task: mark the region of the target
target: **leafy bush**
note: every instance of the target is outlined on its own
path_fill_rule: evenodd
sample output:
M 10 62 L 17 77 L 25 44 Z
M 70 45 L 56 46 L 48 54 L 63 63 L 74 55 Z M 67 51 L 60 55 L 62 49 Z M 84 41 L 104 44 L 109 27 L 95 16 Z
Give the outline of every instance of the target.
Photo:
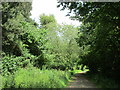
M 22 65 L 22 61 L 25 59 L 22 57 L 18 57 L 16 58 L 12 56 L 10 56 L 12 57 L 6 56 L 2 58 L 2 73 L 3 75 L 7 75 L 16 71 L 18 67 Z
M 20 67 L 24 68 L 31 62 L 32 63 L 34 58 L 36 58 L 31 56 L 32 57 L 26 57 L 18 56 L 20 57 L 10 56 L 4 56 L 2 59 L 2 75 L 6 75 L 4 76 L 11 74 L 15 74 L 13 73 L 19 69 L 17 68 L 22 68 Z
M 1 90 L 1 88 L 4 88 L 5 84 L 5 78 L 1 75 L 0 74 L 0 90 Z
M 11 74 L 7 76 L 4 76 L 2 81 L 4 82 L 3 85 L 4 88 L 13 88 L 14 86 L 14 76 L 15 75 Z
M 22 68 L 15 72 L 15 74 L 8 77 L 5 77 L 5 83 L 3 87 L 10 88 L 10 87 L 17 88 L 61 88 L 66 86 L 67 82 L 68 81 L 70 77 L 70 73 L 64 71 L 50 70 L 40 70 L 34 67 L 30 67 L 28 68 L 24 68 L 24 69 Z

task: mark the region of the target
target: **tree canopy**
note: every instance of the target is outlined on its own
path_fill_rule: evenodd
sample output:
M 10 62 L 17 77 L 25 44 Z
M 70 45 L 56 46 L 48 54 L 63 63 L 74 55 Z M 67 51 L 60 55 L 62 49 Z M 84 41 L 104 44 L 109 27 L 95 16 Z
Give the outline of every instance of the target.
M 120 57 L 120 35 L 119 29 L 120 31 L 120 24 L 119 26 L 120 21 L 120 17 L 119 13 L 120 9 L 120 3 L 118 2 L 96 2 L 85 2 L 81 3 L 75 2 L 63 2 L 59 3 L 58 7 L 62 5 L 63 9 L 67 9 L 66 8 L 70 10 L 70 12 L 74 12 L 75 15 L 70 18 L 75 19 L 76 19 L 83 22 L 83 25 L 81 25 L 79 31 L 80 31 L 78 40 L 77 40 L 81 48 L 82 46 L 84 51 L 86 52 L 86 48 L 88 48 L 87 51 L 88 53 L 81 56 L 82 58 L 82 62 L 80 63 L 83 63 L 88 66 L 91 71 L 96 72 L 100 72 L 109 76 L 112 77 L 112 76 L 118 78 L 120 69 L 119 65 L 120 63 L 119 59 Z
M 70 71 L 72 75 L 76 69 L 83 70 L 83 68 L 88 68 L 92 75 L 97 74 L 111 78 L 119 81 L 120 72 L 120 60 L 119 62 L 120 56 L 120 13 L 119 15 L 120 7 L 120 2 L 89 2 L 59 2 L 58 7 L 62 6 L 62 10 L 66 9 L 70 10 L 69 14 L 74 13 L 74 15 L 70 17 L 73 20 L 77 20 L 83 23 L 80 26 L 76 27 L 73 25 L 68 25 L 64 24 L 60 25 L 52 14 L 48 15 L 42 14 L 40 15 L 39 20 L 41 25 L 39 26 L 35 21 L 30 18 L 31 2 L 1 2 L 2 14 L 2 52 L 0 53 L 2 56 L 2 62 L 0 70 L 1 74 L 0 75 L 0 79 L 3 78 L 4 82 L 2 87 L 8 88 L 12 87 L 13 88 L 27 88 L 25 87 L 32 88 L 39 87 L 45 88 L 45 86 L 50 87 L 48 88 L 55 87 L 63 87 L 70 77 Z M 111 82 L 109 84 L 109 80 L 105 79 L 107 83 L 112 86 Z M 1 85 L 0 88 L 1 90 Z

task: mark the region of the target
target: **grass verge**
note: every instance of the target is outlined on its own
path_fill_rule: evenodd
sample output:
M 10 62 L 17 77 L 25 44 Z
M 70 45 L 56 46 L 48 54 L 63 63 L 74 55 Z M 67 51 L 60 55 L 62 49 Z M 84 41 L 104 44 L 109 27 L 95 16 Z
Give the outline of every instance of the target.
M 2 88 L 64 88 L 67 84 L 68 80 L 69 80 L 71 75 L 70 74 L 70 73 L 66 71 L 54 70 L 40 70 L 36 68 L 32 67 L 30 68 L 22 69 L 24 68 L 19 69 L 17 72 L 16 71 L 14 75 L 4 76 L 0 76 L 4 79 L 3 80 Z

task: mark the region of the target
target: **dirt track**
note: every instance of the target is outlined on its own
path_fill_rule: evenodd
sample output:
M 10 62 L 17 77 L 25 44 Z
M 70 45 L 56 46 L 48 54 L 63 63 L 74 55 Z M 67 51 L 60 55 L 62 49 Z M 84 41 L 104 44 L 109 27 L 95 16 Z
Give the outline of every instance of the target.
M 84 74 L 86 73 L 82 72 L 80 73 L 78 73 L 73 76 L 75 77 L 72 77 L 72 79 L 68 85 L 67 89 L 68 88 L 97 88 L 95 84 L 94 84 L 90 81 L 88 81 L 90 80 L 86 78 Z

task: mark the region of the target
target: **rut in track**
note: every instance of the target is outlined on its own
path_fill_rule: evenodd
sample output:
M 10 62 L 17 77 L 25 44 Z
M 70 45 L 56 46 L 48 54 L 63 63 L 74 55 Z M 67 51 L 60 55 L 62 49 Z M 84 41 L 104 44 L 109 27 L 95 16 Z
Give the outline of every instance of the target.
M 72 79 L 68 85 L 67 89 L 68 88 L 97 88 L 95 84 L 90 81 L 89 80 L 86 76 L 85 78 L 85 72 L 80 72 L 82 73 L 78 73 L 73 76 L 75 77 L 72 77 Z

